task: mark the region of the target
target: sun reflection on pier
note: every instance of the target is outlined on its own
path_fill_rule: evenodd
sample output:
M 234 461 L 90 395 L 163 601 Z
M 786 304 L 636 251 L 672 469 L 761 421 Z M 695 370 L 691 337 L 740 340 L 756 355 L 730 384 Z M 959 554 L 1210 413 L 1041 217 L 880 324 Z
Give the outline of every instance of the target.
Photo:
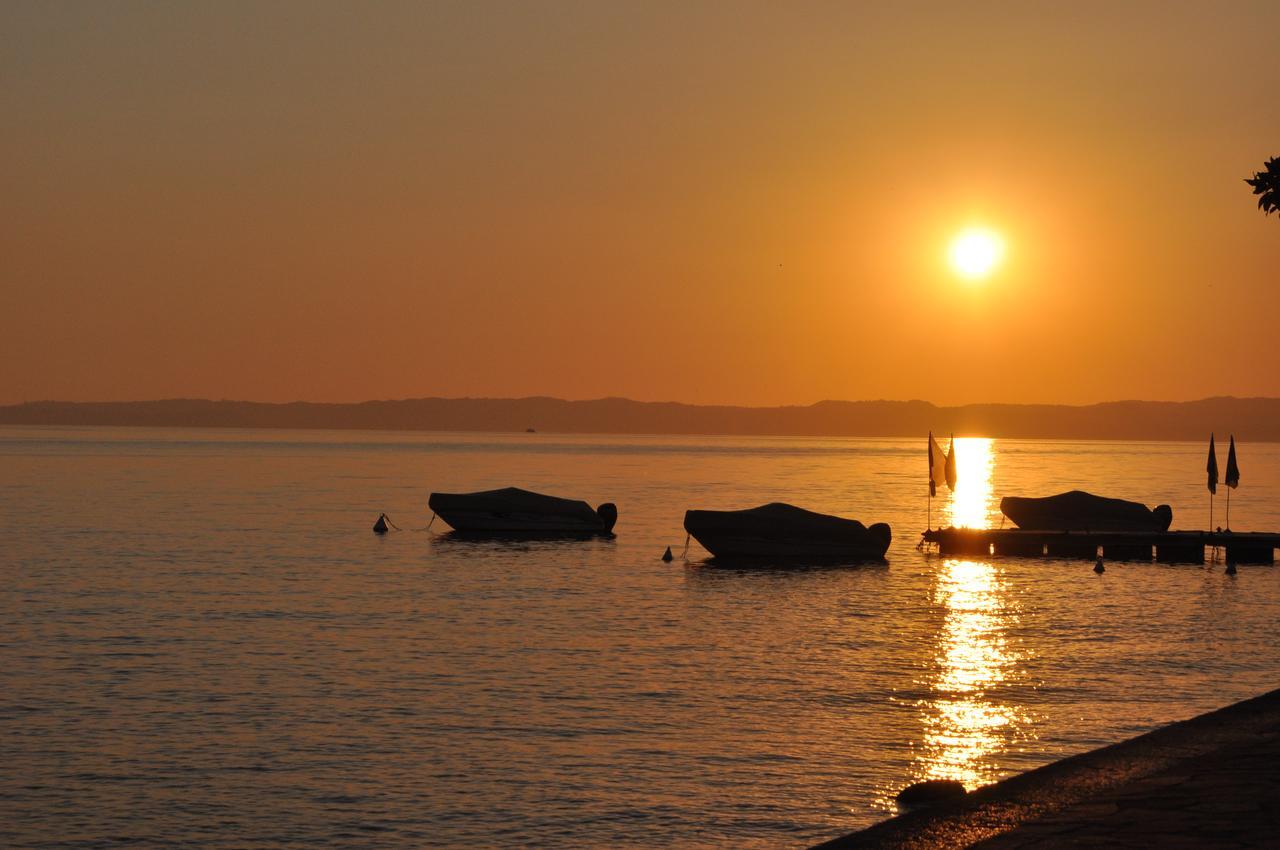
M 993 487 L 992 478 L 995 464 L 992 438 L 956 438 L 954 452 L 956 464 L 956 487 L 946 508 L 947 518 L 953 527 L 988 528 L 991 524 L 990 518 L 993 507 Z

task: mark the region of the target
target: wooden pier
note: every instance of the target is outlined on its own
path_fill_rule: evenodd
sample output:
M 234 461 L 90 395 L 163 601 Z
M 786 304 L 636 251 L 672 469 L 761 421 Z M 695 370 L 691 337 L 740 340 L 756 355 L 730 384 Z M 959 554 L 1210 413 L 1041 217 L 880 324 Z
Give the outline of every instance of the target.
M 1149 561 L 1204 564 L 1206 547 L 1224 548 L 1226 562 L 1238 564 L 1274 564 L 1275 549 L 1280 546 L 1280 533 L 1180 531 L 1148 532 L 1046 531 L 1015 529 L 973 529 L 953 528 L 931 529 L 922 534 L 923 541 L 938 545 L 940 554 L 954 556 L 988 556 L 1055 557 L 1092 560 L 1100 556 L 1115 561 Z

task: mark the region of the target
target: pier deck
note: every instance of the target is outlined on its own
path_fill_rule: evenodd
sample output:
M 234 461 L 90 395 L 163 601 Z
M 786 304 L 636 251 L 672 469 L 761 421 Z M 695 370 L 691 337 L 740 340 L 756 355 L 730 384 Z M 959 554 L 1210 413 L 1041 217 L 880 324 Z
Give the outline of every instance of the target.
M 1206 546 L 1224 548 L 1227 562 L 1242 564 L 1274 564 L 1275 548 L 1280 547 L 1280 533 L 1248 532 L 1169 531 L 1161 532 L 1085 531 L 1043 531 L 1019 529 L 974 529 L 952 528 L 926 530 L 921 536 L 925 542 L 936 544 L 943 555 L 1061 557 L 1093 560 L 1100 555 L 1110 560 L 1145 561 L 1155 560 L 1168 563 L 1204 563 Z

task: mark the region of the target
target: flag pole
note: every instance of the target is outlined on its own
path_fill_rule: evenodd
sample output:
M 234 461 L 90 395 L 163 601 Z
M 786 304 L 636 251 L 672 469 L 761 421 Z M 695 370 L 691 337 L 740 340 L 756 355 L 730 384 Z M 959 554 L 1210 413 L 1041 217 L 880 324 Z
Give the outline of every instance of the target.
M 1214 535 L 1213 514 L 1213 507 L 1214 493 L 1210 490 L 1210 522 L 1208 528 L 1209 534 Z M 1216 562 L 1218 554 L 1218 548 L 1215 541 L 1215 543 L 1211 548 L 1211 562 Z
M 1210 520 L 1208 532 L 1211 536 L 1215 534 L 1214 517 L 1214 499 L 1219 478 L 1216 457 L 1215 436 L 1211 433 L 1206 467 L 1207 479 L 1207 488 L 1210 494 Z M 1217 545 L 1215 537 L 1215 542 L 1212 548 L 1212 559 L 1217 560 Z
M 1231 434 L 1230 444 L 1225 481 L 1228 488 L 1227 495 L 1226 522 L 1226 531 L 1230 533 L 1230 492 L 1239 485 L 1240 477 L 1235 448 L 1234 435 Z
M 931 530 L 931 504 L 935 486 L 933 475 L 934 466 L 933 445 L 933 439 L 931 429 L 928 435 L 928 443 L 927 447 L 928 457 L 928 482 L 927 513 L 927 530 Z

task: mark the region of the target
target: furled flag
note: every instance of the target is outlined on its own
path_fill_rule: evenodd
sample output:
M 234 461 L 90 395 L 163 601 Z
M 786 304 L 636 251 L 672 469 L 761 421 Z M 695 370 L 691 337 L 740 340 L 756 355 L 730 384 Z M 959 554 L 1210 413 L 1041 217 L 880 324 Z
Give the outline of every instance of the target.
M 956 488 L 956 463 L 954 453 L 955 443 L 954 433 L 952 433 L 950 442 L 945 461 L 945 477 L 948 488 L 953 492 Z
M 1211 494 L 1216 494 L 1219 475 L 1214 440 L 1214 436 L 1211 434 L 1209 450 L 1206 470 L 1207 472 L 1207 488 Z
M 931 497 L 936 496 L 936 491 L 938 487 L 946 483 L 946 459 L 930 431 L 928 440 L 929 460 L 929 493 Z
M 1238 487 L 1239 483 L 1240 475 L 1237 463 L 1234 442 L 1234 436 L 1231 434 L 1229 452 L 1224 479 L 1224 483 L 1229 487 L 1234 489 Z

